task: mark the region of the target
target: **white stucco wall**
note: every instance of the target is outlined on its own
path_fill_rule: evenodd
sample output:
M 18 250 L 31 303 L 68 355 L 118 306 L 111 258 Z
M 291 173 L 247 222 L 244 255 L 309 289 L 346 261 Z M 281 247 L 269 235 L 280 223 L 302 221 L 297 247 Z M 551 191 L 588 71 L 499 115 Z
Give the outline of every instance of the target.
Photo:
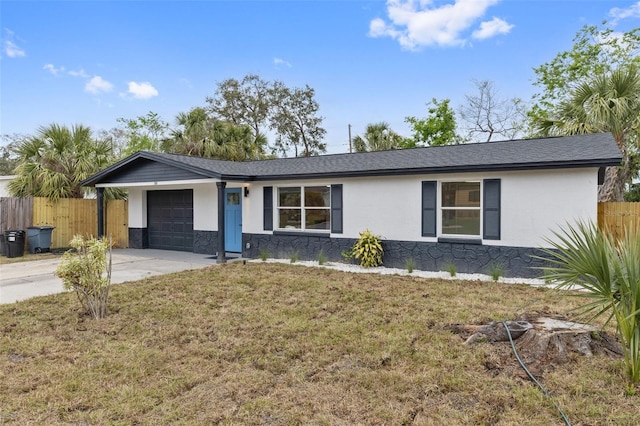
M 8 185 L 11 180 L 17 176 L 14 175 L 8 175 L 4 176 L 0 176 L 0 197 L 10 197 L 10 194 L 7 188 Z
M 129 202 L 129 228 L 147 228 L 147 191 L 177 190 L 180 189 L 193 189 L 193 229 L 201 231 L 216 231 L 218 228 L 218 189 L 215 182 L 204 182 L 206 183 L 186 184 L 179 184 L 127 187 Z
M 436 241 L 436 238 L 421 237 L 421 182 L 425 180 L 481 180 L 489 178 L 501 178 L 501 240 L 484 240 L 483 244 L 522 247 L 538 247 L 544 245 L 543 237 L 551 237 L 551 231 L 566 223 L 579 219 L 597 221 L 597 168 L 583 169 L 550 170 L 538 172 L 507 172 L 475 174 L 471 173 L 461 174 L 424 175 L 405 177 L 369 178 L 354 178 L 331 180 L 309 180 L 296 182 L 297 185 L 318 185 L 343 184 L 343 222 L 344 232 L 336 237 L 357 238 L 359 232 L 367 228 L 386 239 L 410 241 Z M 263 206 L 262 195 L 264 186 L 273 186 L 275 195 L 277 186 L 287 186 L 286 181 L 250 183 L 250 197 L 243 199 L 243 233 L 270 233 L 263 230 Z M 278 216 L 274 197 L 274 217 Z M 440 188 L 438 194 L 438 206 L 440 203 Z
M 194 223 L 194 230 L 211 231 L 218 231 L 218 220 L 217 216 L 218 208 L 217 192 L 218 190 L 215 182 L 204 182 L 204 183 L 176 184 L 145 186 L 139 186 L 127 187 L 129 200 L 129 227 L 134 228 L 147 228 L 147 191 L 168 190 L 193 189 Z M 243 215 L 250 205 L 250 200 L 246 197 L 242 197 L 243 209 Z M 241 184 L 233 183 L 228 183 L 227 188 L 241 187 Z M 260 207 L 260 215 L 261 214 L 262 204 Z
M 277 219 L 276 198 L 277 186 L 343 184 L 343 232 L 335 237 L 357 238 L 360 231 L 368 229 L 386 239 L 408 241 L 436 241 L 436 238 L 421 237 L 421 182 L 426 180 L 449 181 L 455 180 L 480 181 L 489 178 L 501 178 L 501 240 L 484 240 L 482 244 L 521 247 L 544 247 L 544 237 L 552 237 L 552 231 L 567 223 L 579 220 L 597 220 L 597 168 L 540 171 L 420 175 L 406 177 L 360 178 L 297 181 L 292 183 L 280 181 L 266 182 L 238 183 L 229 182 L 227 187 L 248 187 L 249 197 L 242 196 L 243 233 L 270 233 L 263 230 L 263 186 L 274 187 L 274 219 Z M 146 190 L 194 189 L 194 230 L 217 231 L 217 187 L 214 181 L 203 182 L 175 183 L 164 185 L 142 186 L 129 187 L 129 226 L 133 228 L 147 227 Z M 438 206 L 441 192 L 438 188 Z
M 128 212 L 129 228 L 147 228 L 147 205 L 146 190 L 142 188 L 137 187 L 135 188 L 128 188 Z

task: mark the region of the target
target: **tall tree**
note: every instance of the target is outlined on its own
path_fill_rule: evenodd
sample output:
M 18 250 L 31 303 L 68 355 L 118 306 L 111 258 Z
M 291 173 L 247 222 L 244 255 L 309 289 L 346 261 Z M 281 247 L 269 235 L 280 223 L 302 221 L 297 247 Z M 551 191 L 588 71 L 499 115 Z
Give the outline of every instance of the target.
M 385 122 L 381 122 L 377 123 L 368 124 L 363 136 L 355 136 L 353 140 L 353 146 L 356 152 L 365 152 L 386 150 L 403 148 L 403 138 L 389 127 L 389 124 Z
M 455 113 L 450 106 L 450 99 L 445 99 L 439 102 L 435 97 L 431 102 L 427 104 L 427 118 L 418 118 L 411 116 L 405 118 L 405 122 L 409 123 L 412 127 L 415 146 L 425 146 L 423 145 L 436 146 L 461 143 L 465 140 L 456 133 L 456 122 Z
M 555 108 L 553 117 L 536 120 L 537 128 L 544 135 L 558 135 L 611 132 L 623 155 L 622 165 L 618 167 L 608 167 L 606 171 L 605 182 L 599 189 L 599 201 L 623 201 L 624 187 L 631 179 L 633 157 L 638 155 L 640 136 L 640 72 L 635 66 L 621 68 L 611 72 L 601 74 L 576 86 L 570 93 L 570 97 L 562 102 Z
M 254 74 L 248 74 L 241 81 L 231 78 L 219 83 L 213 97 L 207 97 L 206 101 L 209 105 L 209 110 L 219 119 L 238 125 L 245 125 L 251 128 L 255 144 L 260 144 L 262 151 L 266 149 L 266 141 L 263 130 L 267 125 L 270 109 L 272 104 L 271 91 L 271 84 Z
M 2 142 L 0 148 L 0 175 L 12 175 L 19 161 L 15 153 L 15 148 L 20 141 L 27 138 L 26 136 L 17 134 L 8 135 L 3 133 L 0 137 Z
M 533 127 L 544 133 L 545 123 L 559 119 L 568 100 L 581 84 L 593 81 L 595 76 L 607 76 L 627 68 L 638 68 L 640 64 L 640 27 L 624 33 L 617 33 L 604 22 L 602 29 L 595 26 L 584 26 L 576 35 L 571 49 L 557 54 L 552 60 L 534 69 L 536 76 L 534 84 L 542 90 L 533 97 L 534 104 L 529 113 Z M 600 188 L 600 199 L 619 199 L 620 181 L 626 174 L 630 180 L 639 175 L 640 163 L 638 156 L 637 137 L 631 132 L 627 137 L 616 139 L 624 144 L 621 148 L 626 157 L 622 165 L 628 169 L 621 171 L 621 175 L 611 169 L 607 170 L 605 188 Z M 619 95 L 611 95 L 612 99 Z M 617 182 L 610 182 L 613 178 Z M 618 188 L 613 190 L 608 188 Z
M 30 196 L 47 197 L 52 199 L 65 198 L 83 198 L 86 189 L 80 187 L 80 182 L 109 165 L 114 161 L 112 145 L 109 140 L 98 140 L 94 139 L 90 128 L 78 124 L 70 128 L 56 124 L 52 124 L 46 127 L 41 127 L 35 136 L 19 142 L 16 148 L 19 163 L 15 170 L 17 176 L 9 183 L 8 188 L 12 195 L 21 197 Z M 110 190 L 105 192 L 108 198 L 114 197 L 121 198 L 123 195 L 121 191 Z
M 263 136 L 258 137 L 263 139 L 256 142 L 250 127 L 243 125 L 238 125 L 210 117 L 206 109 L 197 107 L 186 113 L 181 113 L 175 118 L 179 128 L 173 131 L 172 144 L 170 152 L 174 152 L 203 157 L 239 161 L 259 159 L 264 157 L 262 147 L 265 142 Z
M 314 98 L 315 91 L 307 85 L 303 88 L 296 88 L 290 89 L 281 82 L 275 82 L 271 90 L 273 102 L 270 118 L 270 128 L 278 133 L 274 151 L 281 152 L 285 157 L 289 151 L 293 151 L 294 156 L 311 156 L 326 152 L 326 145 L 322 140 L 327 131 L 322 126 L 323 117 L 318 116 L 319 105 Z
M 595 75 L 601 75 L 626 66 L 640 66 L 640 27 L 634 29 L 624 33 L 617 33 L 612 28 L 608 28 L 606 21 L 602 28 L 586 25 L 577 33 L 573 40 L 574 44 L 571 49 L 557 54 L 552 60 L 534 68 L 536 78 L 533 84 L 542 90 L 533 96 L 533 106 L 529 114 L 533 118 L 538 120 L 547 118 L 552 112 L 557 104 L 566 98 L 572 86 L 581 83 Z
M 149 111 L 146 116 L 139 116 L 134 119 L 118 118 L 117 120 L 121 125 L 121 129 L 126 137 L 126 144 L 122 151 L 123 155 L 130 155 L 138 151 L 144 150 L 155 151 L 161 151 L 163 141 L 167 138 L 170 129 L 169 124 L 162 119 L 157 113 Z
M 459 114 L 468 138 L 475 141 L 490 141 L 497 136 L 503 139 L 514 139 L 522 135 L 526 127 L 527 119 L 526 107 L 523 101 L 517 98 L 509 99 L 500 99 L 493 82 L 486 80 L 481 81 L 471 80 L 476 88 L 476 93 L 471 95 L 465 95 L 466 104 L 459 107 Z

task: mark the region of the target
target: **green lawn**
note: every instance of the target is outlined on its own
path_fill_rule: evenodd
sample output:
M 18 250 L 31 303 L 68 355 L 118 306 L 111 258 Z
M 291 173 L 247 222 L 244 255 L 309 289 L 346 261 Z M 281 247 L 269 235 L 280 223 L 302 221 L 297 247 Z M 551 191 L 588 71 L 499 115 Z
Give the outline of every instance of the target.
M 84 424 L 93 425 L 224 424 L 311 424 L 315 425 L 402 424 L 440 425 L 445 424 L 548 425 L 563 424 L 555 408 L 519 370 L 507 343 L 465 346 L 463 337 L 450 332 L 450 324 L 484 323 L 492 319 L 512 319 L 521 312 L 541 311 L 566 314 L 573 302 L 549 290 L 527 286 L 346 273 L 333 270 L 285 264 L 235 263 L 112 286 L 109 317 L 96 322 L 81 314 L 74 294 L 49 296 L 0 307 L 0 424 Z M 637 425 L 640 397 L 624 397 L 625 378 L 621 359 L 577 356 L 569 363 L 540 372 L 539 378 L 575 425 Z

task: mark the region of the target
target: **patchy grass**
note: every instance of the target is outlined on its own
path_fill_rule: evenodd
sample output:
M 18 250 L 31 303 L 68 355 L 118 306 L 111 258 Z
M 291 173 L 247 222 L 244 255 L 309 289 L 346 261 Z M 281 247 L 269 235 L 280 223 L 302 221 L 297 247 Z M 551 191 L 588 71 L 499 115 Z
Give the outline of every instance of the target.
M 112 286 L 109 317 L 96 322 L 81 314 L 75 295 L 68 293 L 0 306 L 0 424 L 227 424 L 319 424 L 451 424 L 548 425 L 563 424 L 554 407 L 530 381 L 495 370 L 494 364 L 511 359 L 508 344 L 481 343 L 468 347 L 446 326 L 453 323 L 474 323 L 513 318 L 524 309 L 566 313 L 574 303 L 548 290 L 524 286 L 351 273 L 294 265 L 258 263 L 234 263 L 158 277 Z M 570 365 L 560 366 L 539 378 L 575 425 L 608 424 L 637 425 L 639 397 L 624 397 L 623 360 L 595 356 L 575 358 Z
M 14 257 L 10 258 L 5 256 L 0 256 L 0 265 L 21 262 L 25 262 L 48 259 L 60 258 L 67 249 L 55 249 L 49 252 L 37 253 L 32 254 L 26 250 L 25 251 L 23 256 Z

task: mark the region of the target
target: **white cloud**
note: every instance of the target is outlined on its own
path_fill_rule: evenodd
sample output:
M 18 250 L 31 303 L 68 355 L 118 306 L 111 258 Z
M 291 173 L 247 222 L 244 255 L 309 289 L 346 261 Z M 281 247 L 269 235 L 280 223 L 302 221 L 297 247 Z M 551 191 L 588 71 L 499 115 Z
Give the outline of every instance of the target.
M 500 34 L 507 34 L 514 26 L 499 18 L 495 17 L 490 21 L 485 21 L 480 24 L 480 28 L 472 33 L 472 38 L 483 40 L 494 36 Z
M 143 82 L 139 83 L 132 81 L 128 83 L 128 93 L 132 94 L 134 98 L 141 99 L 148 99 L 153 97 L 158 96 L 159 92 L 148 82 Z
M 89 78 L 89 76 L 82 68 L 79 70 L 70 70 L 67 72 L 70 76 L 77 77 L 85 78 Z
M 45 64 L 43 67 L 44 70 L 49 71 L 52 75 L 57 76 L 59 73 L 64 72 L 65 69 L 64 66 L 57 68 L 52 64 Z
M 628 18 L 640 18 L 640 0 L 638 2 L 632 5 L 627 8 L 612 8 L 609 12 L 609 14 L 613 19 L 612 25 L 617 25 L 618 21 Z
M 289 62 L 280 58 L 274 58 L 273 61 L 274 65 L 277 67 L 283 66 L 289 68 L 293 67 L 292 66 Z
M 413 50 L 426 46 L 463 46 L 466 42 L 463 33 L 471 28 L 475 22 L 485 14 L 488 8 L 500 2 L 502 0 L 454 0 L 453 2 L 435 7 L 432 0 L 387 0 L 387 6 L 388 22 L 380 18 L 373 19 L 370 23 L 369 36 L 374 37 L 389 37 L 398 41 L 403 48 Z M 502 26 L 494 29 L 504 31 L 510 24 L 500 19 Z M 477 34 L 487 34 L 490 29 L 484 30 L 482 25 Z M 491 25 L 496 26 L 494 17 Z M 502 33 L 498 31 L 492 35 Z
M 188 88 L 188 89 L 192 89 L 193 87 L 192 83 L 186 78 L 180 78 L 179 81 L 180 84 Z
M 19 47 L 13 42 L 9 40 L 5 40 L 4 43 L 4 51 L 7 56 L 11 58 L 23 57 L 26 56 L 26 52 L 21 48 Z
M 113 89 L 113 85 L 99 76 L 94 76 L 86 83 L 85 87 L 85 91 L 89 93 L 96 94 L 103 92 L 109 92 Z
M 15 40 L 16 38 L 14 32 L 6 28 L 4 29 L 5 36 L 2 42 L 2 50 L 7 57 L 12 58 L 24 57 L 26 54 L 25 50 L 18 45 Z

